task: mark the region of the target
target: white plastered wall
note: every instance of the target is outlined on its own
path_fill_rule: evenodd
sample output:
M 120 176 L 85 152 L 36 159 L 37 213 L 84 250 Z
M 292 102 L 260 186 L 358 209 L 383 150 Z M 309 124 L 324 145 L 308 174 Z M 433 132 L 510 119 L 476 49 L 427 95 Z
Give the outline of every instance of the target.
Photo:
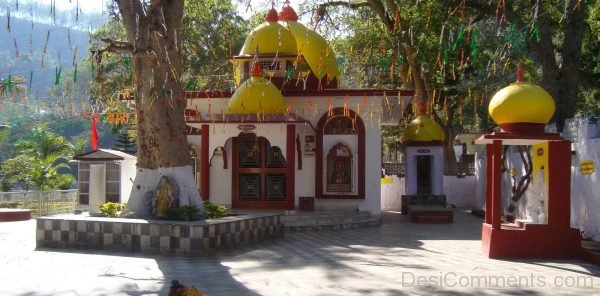
M 405 179 L 406 193 L 409 195 L 413 195 L 417 194 L 417 156 L 428 155 L 432 156 L 431 170 L 432 186 L 432 195 L 439 195 L 444 194 L 443 191 L 444 186 L 443 181 L 444 164 L 443 155 L 443 147 L 439 146 L 410 146 L 406 148 L 406 181 Z
M 120 199 L 122 203 L 127 203 L 129 199 L 130 193 L 131 193 L 137 170 L 136 164 L 138 160 L 132 159 L 122 160 L 120 166 Z

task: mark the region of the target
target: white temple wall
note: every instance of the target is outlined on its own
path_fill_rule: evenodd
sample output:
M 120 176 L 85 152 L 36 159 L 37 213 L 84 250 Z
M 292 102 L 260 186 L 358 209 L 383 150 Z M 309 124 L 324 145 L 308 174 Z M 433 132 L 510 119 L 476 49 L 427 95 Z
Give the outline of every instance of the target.
M 365 157 L 365 171 L 364 175 L 365 181 L 365 198 L 359 205 L 359 210 L 369 212 L 373 215 L 378 216 L 381 214 L 381 136 L 381 130 L 377 127 L 367 126 L 365 133 L 365 155 L 360 157 Z
M 432 186 L 431 191 L 433 195 L 439 195 L 444 194 L 443 191 L 444 186 L 443 183 L 444 179 L 443 178 L 444 165 L 443 158 L 443 147 L 439 146 L 410 146 L 406 148 L 406 187 L 405 191 L 410 195 L 414 195 L 417 194 L 417 156 L 423 155 L 427 155 L 431 156 L 431 170 Z
M 599 128 L 598 124 L 589 124 L 585 118 L 576 118 L 567 124 L 573 134 L 573 147 L 576 153 L 573 157 L 572 176 L 572 184 L 571 205 L 572 209 L 571 222 L 572 227 L 580 229 L 584 238 L 589 238 L 595 241 L 600 241 L 600 136 L 598 132 Z M 590 174 L 583 174 L 580 169 L 580 163 L 585 160 L 591 160 L 594 164 L 594 172 Z

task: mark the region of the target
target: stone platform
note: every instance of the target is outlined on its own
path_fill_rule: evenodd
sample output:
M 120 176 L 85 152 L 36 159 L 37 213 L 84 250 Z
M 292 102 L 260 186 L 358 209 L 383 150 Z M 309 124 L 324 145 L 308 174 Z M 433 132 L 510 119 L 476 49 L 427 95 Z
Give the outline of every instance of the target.
M 78 215 L 61 215 L 37 218 L 36 235 L 37 248 L 70 249 L 81 249 L 174 255 L 181 256 L 198 256 L 209 255 L 220 249 L 231 248 L 236 246 L 266 240 L 264 239 L 283 237 L 284 233 L 284 226 L 281 214 L 264 213 L 253 213 L 242 215 L 188 222 L 178 221 L 93 217 Z

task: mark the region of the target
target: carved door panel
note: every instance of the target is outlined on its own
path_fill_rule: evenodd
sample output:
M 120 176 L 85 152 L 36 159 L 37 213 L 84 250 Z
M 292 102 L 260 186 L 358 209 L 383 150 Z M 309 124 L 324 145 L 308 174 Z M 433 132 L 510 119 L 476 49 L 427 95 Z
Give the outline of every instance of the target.
M 269 141 L 264 138 L 251 135 L 241 135 L 233 140 L 233 170 L 232 207 L 237 208 L 280 209 L 284 209 L 286 205 L 286 162 L 282 152 L 279 147 L 271 147 Z

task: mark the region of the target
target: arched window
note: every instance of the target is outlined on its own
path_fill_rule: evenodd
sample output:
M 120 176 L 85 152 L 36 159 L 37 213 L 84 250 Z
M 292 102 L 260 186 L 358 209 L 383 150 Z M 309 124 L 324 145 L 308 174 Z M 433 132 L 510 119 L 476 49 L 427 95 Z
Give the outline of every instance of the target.
M 334 135 L 353 134 L 357 134 L 356 125 L 354 120 L 345 116 L 341 115 L 342 116 L 334 116 L 329 119 L 326 123 L 324 129 L 324 135 Z
M 349 147 L 342 143 L 338 143 L 329 150 L 327 157 L 327 170 L 326 177 L 327 175 L 326 187 L 328 192 L 352 192 L 353 168 L 353 158 L 351 150 Z

